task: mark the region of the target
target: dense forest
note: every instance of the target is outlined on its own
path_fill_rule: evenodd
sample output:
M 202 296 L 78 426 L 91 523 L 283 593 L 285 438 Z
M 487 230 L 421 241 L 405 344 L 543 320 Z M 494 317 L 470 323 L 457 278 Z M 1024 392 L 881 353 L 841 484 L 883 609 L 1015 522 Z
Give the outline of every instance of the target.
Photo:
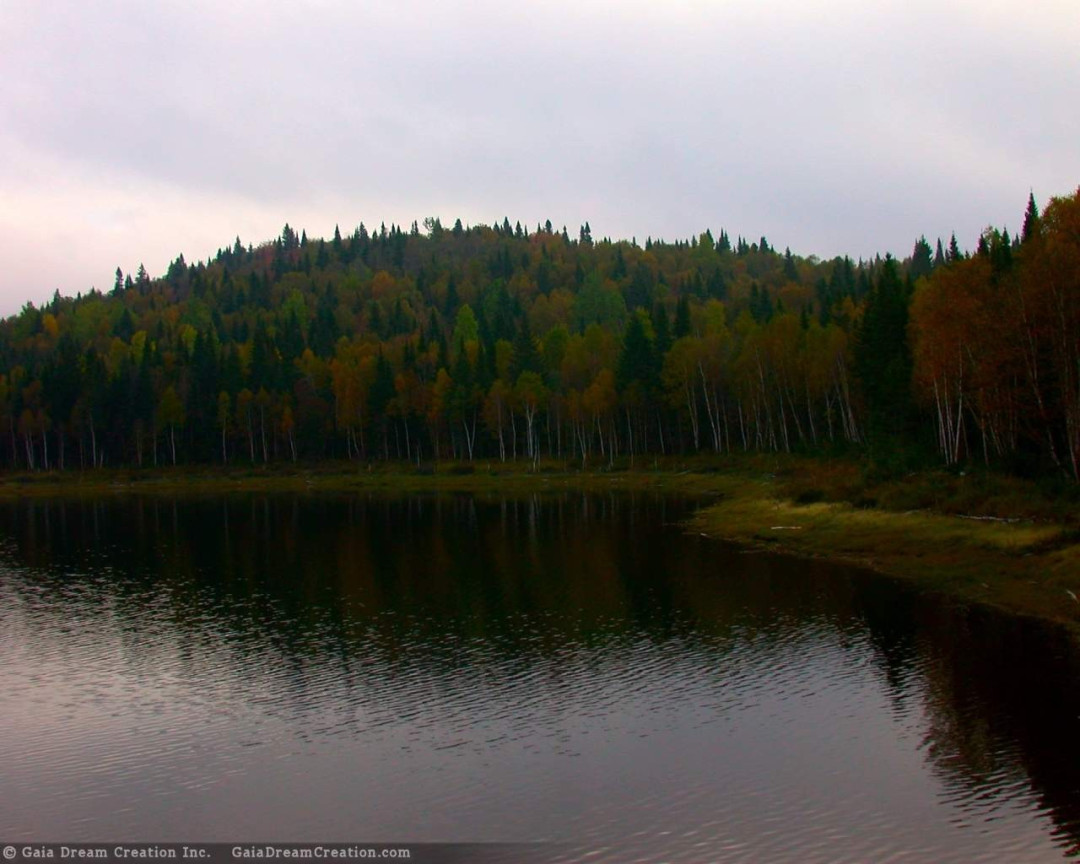
M 989 227 L 969 254 L 956 242 L 917 240 L 909 259 L 819 260 L 719 232 L 676 242 L 593 239 L 588 223 L 573 235 L 548 223 L 531 229 L 519 223 L 444 227 L 439 219 L 312 239 L 286 225 L 279 238 L 255 247 L 234 242 L 203 263 L 175 259 L 161 279 L 118 271 L 112 291 L 61 298 L 0 321 L 0 465 L 8 471 L 191 463 L 261 463 L 277 460 L 524 460 L 551 458 L 588 465 L 626 464 L 646 454 L 862 450 L 899 470 L 934 461 L 954 466 L 974 462 L 1024 474 L 1080 475 L 1080 191 L 1039 209 L 1031 197 L 1018 235 Z

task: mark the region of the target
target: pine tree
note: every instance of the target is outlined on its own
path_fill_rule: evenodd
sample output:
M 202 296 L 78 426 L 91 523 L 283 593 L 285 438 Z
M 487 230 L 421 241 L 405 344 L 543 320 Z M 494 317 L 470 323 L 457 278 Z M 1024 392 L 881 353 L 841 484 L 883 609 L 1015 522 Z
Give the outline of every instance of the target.
M 513 358 L 511 366 L 511 377 L 514 381 L 524 372 L 540 373 L 540 360 L 536 345 L 531 333 L 527 316 L 524 316 L 513 344 Z
M 1039 232 L 1040 224 L 1040 215 L 1032 192 L 1031 191 L 1025 215 L 1021 235 L 1022 243 L 1026 243 L 1031 239 Z
M 616 246 L 615 255 L 611 273 L 611 279 L 616 280 L 621 279 L 627 275 L 627 269 L 621 246 Z
M 369 399 L 372 412 L 376 416 L 384 415 L 390 402 L 394 397 L 395 393 L 392 366 L 380 350 L 377 358 L 374 379 L 369 390 Z
M 907 341 L 908 299 L 894 259 L 888 254 L 880 269 L 876 283 L 868 295 L 864 315 L 855 344 L 855 364 L 871 416 L 871 426 L 876 435 L 883 436 L 906 432 L 910 406 L 909 394 L 912 364 Z
M 460 303 L 455 278 L 451 272 L 447 287 L 446 298 L 443 310 L 444 314 L 449 318 L 455 316 Z
M 912 279 L 917 279 L 929 275 L 933 268 L 931 256 L 931 248 L 923 235 L 915 242 L 909 271 Z
M 951 263 L 962 260 L 963 256 L 959 248 L 955 233 L 953 232 L 950 239 L 947 257 L 948 262 Z
M 946 261 L 941 239 L 938 238 L 933 264 L 934 269 L 945 265 Z
M 648 308 L 652 305 L 654 282 L 653 275 L 649 268 L 643 263 L 639 262 L 635 267 L 632 280 L 625 293 L 625 297 L 627 308 L 632 311 L 637 308 Z
M 783 271 L 786 278 L 792 282 L 799 282 L 799 274 L 793 257 L 789 247 L 785 249 L 784 260 L 784 267 Z
M 620 354 L 616 371 L 616 385 L 619 391 L 634 389 L 642 396 L 650 394 L 656 388 L 659 372 L 659 362 L 652 343 L 647 334 L 641 317 L 644 313 L 631 315 L 624 335 L 623 348 Z

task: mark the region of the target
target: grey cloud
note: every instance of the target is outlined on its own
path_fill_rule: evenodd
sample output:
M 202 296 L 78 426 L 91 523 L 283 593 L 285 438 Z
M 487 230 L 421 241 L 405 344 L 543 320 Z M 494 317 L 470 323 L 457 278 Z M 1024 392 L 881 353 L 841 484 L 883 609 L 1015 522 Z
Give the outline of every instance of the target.
M 269 218 L 327 208 L 369 221 L 419 219 L 431 212 L 489 220 L 498 215 L 571 224 L 588 218 L 601 235 L 683 237 L 707 226 L 771 239 L 805 254 L 906 252 L 918 233 L 957 229 L 967 244 L 987 221 L 1017 220 L 1029 186 L 1043 196 L 1075 186 L 1075 148 L 1080 122 L 1072 105 L 1080 78 L 1073 56 L 1080 25 L 1068 7 L 1007 15 L 1001 4 L 876 4 L 557 2 L 544 4 L 380 2 L 42 4 L 26 1 L 6 4 L 0 20 L 0 123 L 15 146 L 1 144 L 0 185 L 15 189 L 33 166 L 18 163 L 18 154 L 33 153 L 87 181 L 79 188 L 123 188 L 133 198 L 167 185 L 206 205 L 238 200 Z M 181 249 L 199 212 L 162 214 Z M 3 223 L 15 224 L 18 202 L 11 200 Z M 51 228 L 27 224 L 19 227 L 36 237 Z M 132 247 L 126 261 L 146 257 Z

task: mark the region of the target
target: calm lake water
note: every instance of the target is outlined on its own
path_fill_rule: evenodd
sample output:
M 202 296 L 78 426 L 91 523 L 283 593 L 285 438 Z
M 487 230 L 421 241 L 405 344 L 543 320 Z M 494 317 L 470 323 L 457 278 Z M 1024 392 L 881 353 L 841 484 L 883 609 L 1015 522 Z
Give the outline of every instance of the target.
M 552 860 L 627 861 L 1050 861 L 1080 855 L 1080 652 L 1066 636 L 1030 622 L 954 605 L 882 578 L 844 568 L 743 552 L 683 531 L 690 503 L 650 496 L 451 497 L 371 498 L 324 495 L 235 495 L 213 498 L 29 501 L 0 505 L 0 839 L 7 841 L 560 841 Z

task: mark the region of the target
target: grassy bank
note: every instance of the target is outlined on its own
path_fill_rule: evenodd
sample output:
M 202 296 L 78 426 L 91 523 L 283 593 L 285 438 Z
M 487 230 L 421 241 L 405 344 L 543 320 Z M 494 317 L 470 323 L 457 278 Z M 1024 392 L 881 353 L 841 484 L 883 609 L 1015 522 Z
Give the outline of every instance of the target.
M 859 461 L 753 456 L 740 458 L 648 461 L 616 470 L 580 470 L 562 463 L 542 463 L 537 471 L 494 462 L 417 467 L 401 465 L 357 466 L 341 465 L 125 470 L 10 475 L 0 480 L 0 497 L 147 494 L 212 494 L 255 491 L 348 492 L 455 492 L 521 494 L 561 491 L 658 491 L 707 496 L 688 528 L 721 540 L 795 554 L 856 562 L 878 571 L 913 580 L 966 602 L 980 602 L 1080 627 L 1080 490 L 1067 484 L 1038 484 L 991 474 L 923 472 L 898 478 L 880 478 Z
M 893 480 L 866 478 L 857 466 L 790 461 L 769 472 L 747 473 L 742 483 L 733 483 L 722 502 L 698 510 L 692 526 L 709 536 L 764 548 L 858 563 L 880 572 L 909 579 L 965 602 L 979 602 L 1080 627 L 1080 513 L 1072 490 L 1062 494 L 1011 478 L 924 473 Z

